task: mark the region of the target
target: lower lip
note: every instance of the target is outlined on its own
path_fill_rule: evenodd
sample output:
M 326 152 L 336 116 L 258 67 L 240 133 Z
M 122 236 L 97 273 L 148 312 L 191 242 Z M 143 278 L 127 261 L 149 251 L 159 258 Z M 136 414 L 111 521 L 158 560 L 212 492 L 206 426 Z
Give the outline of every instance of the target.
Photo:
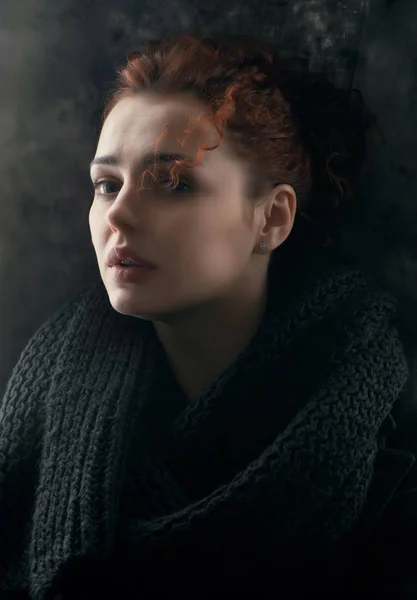
M 140 283 L 146 281 L 149 277 L 151 273 L 155 271 L 155 268 L 151 267 L 144 266 L 138 267 L 128 267 L 120 265 L 115 265 L 110 267 L 112 276 L 116 282 L 121 283 Z

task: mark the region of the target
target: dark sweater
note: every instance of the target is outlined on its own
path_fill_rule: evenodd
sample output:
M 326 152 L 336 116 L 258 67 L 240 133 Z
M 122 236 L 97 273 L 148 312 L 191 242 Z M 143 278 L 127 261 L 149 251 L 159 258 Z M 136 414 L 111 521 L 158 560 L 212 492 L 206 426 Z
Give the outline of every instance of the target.
M 310 590 L 324 593 L 349 572 L 350 556 L 345 543 L 360 522 L 372 482 L 375 460 L 383 443 L 383 429 L 408 376 L 407 364 L 394 326 L 395 302 L 359 271 L 321 252 L 304 259 L 294 270 L 279 260 L 271 266 L 267 309 L 260 329 L 233 365 L 190 406 L 177 385 L 151 323 L 114 312 L 102 283 L 85 291 L 52 316 L 31 338 L 12 374 L 0 407 L 0 578 L 4 590 L 27 590 L 35 600 L 43 600 L 63 591 L 64 598 L 98 598 L 105 594 L 121 597 L 133 591 L 140 597 L 172 591 L 199 598 L 210 591 L 262 592 L 276 580 L 291 582 L 293 593 L 306 578 Z

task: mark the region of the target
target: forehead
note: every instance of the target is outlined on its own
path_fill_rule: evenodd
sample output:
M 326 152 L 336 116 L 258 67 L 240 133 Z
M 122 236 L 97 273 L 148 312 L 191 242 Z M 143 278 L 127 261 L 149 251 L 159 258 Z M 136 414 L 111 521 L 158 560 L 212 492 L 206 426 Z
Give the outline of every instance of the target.
M 158 148 L 165 151 L 178 151 L 195 157 L 198 149 L 203 143 L 210 146 L 218 143 L 219 137 L 214 127 L 208 120 L 208 110 L 202 103 L 185 95 L 162 97 L 155 94 L 141 94 L 133 97 L 129 97 L 122 100 L 116 105 L 107 118 L 103 126 L 97 148 L 96 156 L 110 154 L 139 156 L 155 149 L 155 144 L 158 139 Z M 211 161 L 213 153 L 230 154 L 226 141 L 220 147 L 213 152 L 205 153 L 203 163 Z

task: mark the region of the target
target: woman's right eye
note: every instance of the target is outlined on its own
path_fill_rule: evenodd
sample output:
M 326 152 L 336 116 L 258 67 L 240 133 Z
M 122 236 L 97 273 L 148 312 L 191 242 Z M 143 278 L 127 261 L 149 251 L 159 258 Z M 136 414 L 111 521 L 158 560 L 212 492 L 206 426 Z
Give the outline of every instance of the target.
M 102 180 L 93 181 L 94 190 L 97 195 L 106 196 L 116 193 L 118 192 L 113 189 L 111 192 L 108 188 L 106 192 L 106 186 L 115 186 L 119 185 L 114 182 L 109 180 L 101 179 Z

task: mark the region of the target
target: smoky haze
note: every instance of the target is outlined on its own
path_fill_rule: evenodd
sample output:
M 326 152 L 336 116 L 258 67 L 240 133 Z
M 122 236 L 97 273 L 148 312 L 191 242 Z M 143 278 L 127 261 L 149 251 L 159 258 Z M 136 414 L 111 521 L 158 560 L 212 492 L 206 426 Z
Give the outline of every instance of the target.
M 123 62 L 128 51 L 138 49 L 148 39 L 184 32 L 208 35 L 215 32 L 248 33 L 272 40 L 281 54 L 300 54 L 308 58 L 313 69 L 327 68 L 337 86 L 353 84 L 362 90 L 370 107 L 378 113 L 387 142 L 364 172 L 363 197 L 359 207 L 346 226 L 344 241 L 346 251 L 359 258 L 398 295 L 409 340 L 417 339 L 415 309 L 417 298 L 416 190 L 417 124 L 417 3 L 413 0 L 347 0 L 255 0 L 251 2 L 191 0 L 140 1 L 22 0 L 0 0 L 0 152 L 1 208 L 0 231 L 0 394 L 23 347 L 42 322 L 67 299 L 99 278 L 88 227 L 88 215 L 91 199 L 88 165 L 94 154 L 104 93 L 114 84 L 115 68 Z

